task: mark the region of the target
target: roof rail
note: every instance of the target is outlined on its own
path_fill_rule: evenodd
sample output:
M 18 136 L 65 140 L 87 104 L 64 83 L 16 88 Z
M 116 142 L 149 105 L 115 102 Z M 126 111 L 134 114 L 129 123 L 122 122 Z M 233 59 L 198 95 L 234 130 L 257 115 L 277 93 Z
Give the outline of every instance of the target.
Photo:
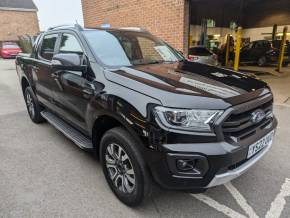
M 142 32 L 147 32 L 149 31 L 143 28 L 137 27 L 123 27 L 118 29 L 124 30 L 128 30 Z
M 83 29 L 79 24 L 73 24 L 75 25 L 69 24 L 62 24 L 64 25 L 59 25 L 48 28 L 48 31 L 53 30 L 64 27 L 74 27 L 80 31 L 84 30 Z
M 62 24 L 64 25 L 59 25 L 48 28 L 48 32 L 50 30 L 52 30 L 63 27 L 71 26 L 73 25 L 67 24 Z

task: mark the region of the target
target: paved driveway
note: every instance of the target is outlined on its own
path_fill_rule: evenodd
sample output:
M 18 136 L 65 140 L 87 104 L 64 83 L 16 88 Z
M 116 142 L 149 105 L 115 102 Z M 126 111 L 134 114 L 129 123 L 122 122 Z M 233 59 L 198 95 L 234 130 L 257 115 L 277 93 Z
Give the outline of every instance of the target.
M 143 205 L 135 209 L 128 208 L 119 202 L 110 191 L 103 176 L 99 162 L 90 155 L 77 147 L 49 124 L 35 125 L 29 120 L 22 97 L 15 71 L 13 60 L 4 61 L 0 59 L 0 217 L 102 217 L 235 217 L 290 217 L 290 107 L 286 104 L 275 105 L 275 112 L 279 120 L 279 126 L 274 144 L 270 152 L 243 176 L 226 185 L 212 189 L 201 195 L 194 195 L 187 193 L 173 192 L 156 190 L 151 199 Z

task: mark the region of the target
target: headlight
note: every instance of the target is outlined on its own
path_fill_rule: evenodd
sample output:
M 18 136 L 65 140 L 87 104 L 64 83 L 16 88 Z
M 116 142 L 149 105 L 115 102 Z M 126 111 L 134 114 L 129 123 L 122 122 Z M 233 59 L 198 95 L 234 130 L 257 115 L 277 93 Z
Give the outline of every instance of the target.
M 166 127 L 171 129 L 191 131 L 198 132 L 212 132 L 211 124 L 224 112 L 220 110 L 210 110 L 180 109 L 165 108 L 165 107 L 158 106 L 154 108 L 155 115 L 158 123 Z

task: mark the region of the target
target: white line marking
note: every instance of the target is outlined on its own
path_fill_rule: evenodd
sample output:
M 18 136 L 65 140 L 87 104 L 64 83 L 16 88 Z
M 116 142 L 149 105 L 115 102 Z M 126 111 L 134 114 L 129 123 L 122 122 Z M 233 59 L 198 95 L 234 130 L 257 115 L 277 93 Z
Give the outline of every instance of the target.
M 192 194 L 192 196 L 208 205 L 209 206 L 213 208 L 231 218 L 245 218 L 247 217 L 237 212 L 226 206 L 221 204 L 213 199 L 203 194 Z
M 245 212 L 250 218 L 259 218 L 259 217 L 255 212 L 251 206 L 247 203 L 247 201 L 241 193 L 229 182 L 230 183 L 225 184 L 226 189 L 227 189 L 239 205 Z
M 278 218 L 280 217 L 283 210 L 285 206 L 286 202 L 285 198 L 290 196 L 290 179 L 286 178 L 284 183 L 281 188 L 280 193 L 279 193 L 271 204 L 271 207 L 269 211 L 267 212 L 266 217 L 267 218 Z
M 276 106 L 281 106 L 286 107 L 290 107 L 290 105 L 286 104 L 282 104 L 278 103 L 273 105 Z

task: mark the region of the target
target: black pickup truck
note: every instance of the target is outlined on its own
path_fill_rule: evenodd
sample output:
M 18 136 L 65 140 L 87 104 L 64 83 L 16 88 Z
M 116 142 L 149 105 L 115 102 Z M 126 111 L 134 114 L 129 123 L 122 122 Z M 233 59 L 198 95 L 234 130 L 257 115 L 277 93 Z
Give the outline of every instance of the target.
M 203 192 L 208 188 L 223 184 L 241 175 L 259 160 L 269 149 L 272 143 L 277 123 L 273 113 L 273 95 L 266 83 L 244 74 L 212 66 L 189 62 L 178 52 L 163 41 L 140 29 L 84 29 L 77 25 L 51 28 L 37 38 L 31 55 L 17 57 L 16 66 L 29 116 L 34 123 L 49 122 L 81 148 L 94 152 L 100 159 L 106 179 L 111 189 L 120 200 L 131 207 L 141 203 L 144 198 L 150 196 L 152 184 L 156 184 L 167 189 L 188 191 L 198 193 Z

